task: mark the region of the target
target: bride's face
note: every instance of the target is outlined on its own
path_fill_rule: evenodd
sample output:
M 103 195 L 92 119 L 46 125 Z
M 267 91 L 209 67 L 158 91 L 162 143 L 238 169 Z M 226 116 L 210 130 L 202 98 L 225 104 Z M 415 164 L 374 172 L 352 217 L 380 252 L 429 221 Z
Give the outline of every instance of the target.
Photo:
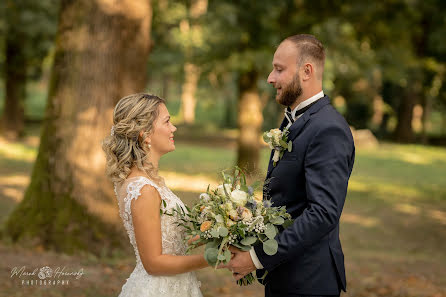
M 150 137 L 150 142 L 151 146 L 149 151 L 160 156 L 172 151 L 175 150 L 174 137 L 174 133 L 177 129 L 170 121 L 170 115 L 167 108 L 164 104 L 160 104 L 158 108 L 159 113 L 154 125 L 152 134 Z

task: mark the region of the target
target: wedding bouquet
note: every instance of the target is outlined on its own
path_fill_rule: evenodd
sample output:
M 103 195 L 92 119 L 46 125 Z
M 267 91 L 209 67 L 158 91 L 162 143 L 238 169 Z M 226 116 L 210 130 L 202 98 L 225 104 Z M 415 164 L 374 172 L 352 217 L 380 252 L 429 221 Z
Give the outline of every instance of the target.
M 249 251 L 253 245 L 261 243 L 266 254 L 273 255 L 277 252 L 278 244 L 274 238 L 278 232 L 278 226 L 287 227 L 291 222 L 291 217 L 286 211 L 285 207 L 273 207 L 271 201 L 264 200 L 253 192 L 261 184 L 257 182 L 250 186 L 246 185 L 246 176 L 240 168 L 235 167 L 231 175 L 224 171 L 222 173 L 223 183 L 214 188 L 208 187 L 206 193 L 202 193 L 198 202 L 191 208 L 187 208 L 188 214 L 179 207 L 171 214 L 179 216 L 180 225 L 184 227 L 188 238 L 198 238 L 189 245 L 189 250 L 206 243 L 204 256 L 207 262 L 216 268 L 221 263 L 227 264 L 231 258 L 231 253 L 228 248 L 232 245 L 244 251 Z M 251 273 L 236 282 L 240 285 L 250 285 L 255 279 Z

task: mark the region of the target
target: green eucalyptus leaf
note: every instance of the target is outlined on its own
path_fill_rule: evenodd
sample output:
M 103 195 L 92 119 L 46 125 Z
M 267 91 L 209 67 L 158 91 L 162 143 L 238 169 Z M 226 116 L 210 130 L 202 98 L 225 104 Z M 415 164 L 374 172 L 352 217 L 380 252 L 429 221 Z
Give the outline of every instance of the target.
M 282 226 L 284 228 L 286 228 L 292 225 L 294 221 L 295 220 L 290 219 L 288 220 L 286 220 Z
M 276 240 L 272 239 L 269 239 L 263 243 L 263 249 L 266 254 L 271 256 L 277 253 L 278 248 L 278 244 Z
M 224 260 L 227 264 L 231 259 L 231 252 L 229 250 L 225 250 L 224 252 L 225 260 Z
M 274 239 L 274 238 L 276 235 L 276 230 L 274 225 L 270 223 L 269 222 L 266 226 L 265 232 L 264 232 L 266 236 L 270 239 Z
M 249 246 L 253 244 L 257 241 L 257 238 L 255 237 L 250 237 L 252 236 L 248 237 L 247 237 L 240 241 L 240 243 L 246 246 Z
M 229 232 L 227 228 L 223 227 L 220 227 L 219 229 L 219 233 L 220 237 L 225 237 L 227 236 Z
M 280 217 L 276 217 L 270 220 L 271 223 L 275 225 L 280 225 L 284 224 L 285 221 L 282 217 L 278 216 Z
M 218 255 L 218 250 L 214 248 L 210 248 L 205 250 L 204 257 L 205 259 L 211 266 L 216 264 Z
M 219 254 L 217 258 L 219 261 L 225 261 L 226 260 L 226 256 L 223 254 Z
M 232 245 L 242 250 L 243 251 L 249 251 L 251 248 L 251 246 L 246 246 L 239 243 L 233 243 Z
M 215 238 L 218 238 L 219 236 L 220 235 L 218 230 L 213 229 L 213 230 L 210 231 L 211 236 Z
M 208 249 L 213 248 L 217 249 L 219 244 L 217 241 L 211 241 L 212 242 L 208 242 L 206 245 L 205 249 Z

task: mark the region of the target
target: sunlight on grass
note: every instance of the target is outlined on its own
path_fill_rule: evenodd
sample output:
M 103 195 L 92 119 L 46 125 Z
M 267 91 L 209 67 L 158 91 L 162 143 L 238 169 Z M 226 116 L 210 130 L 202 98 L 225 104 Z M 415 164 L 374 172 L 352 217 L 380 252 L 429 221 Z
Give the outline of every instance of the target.
M 0 138 L 0 158 L 15 160 L 34 161 L 35 158 L 37 153 L 36 149 L 34 148 L 20 143 L 10 142 L 7 141 L 2 138 Z
M 446 225 L 446 211 L 434 210 L 430 210 L 428 215 L 437 221 L 441 224 Z
M 27 175 L 10 175 L 6 176 L 0 176 L 0 184 L 6 184 L 10 186 L 19 186 L 23 187 L 27 185 L 29 183 L 30 179 L 31 178 Z
M 408 163 L 417 164 L 421 164 L 425 165 L 432 164 L 435 160 L 429 156 L 412 153 L 403 153 L 400 155 L 400 159 Z
M 364 193 L 369 193 L 378 198 L 382 199 L 386 201 L 394 201 L 402 198 L 406 200 L 416 197 L 423 197 L 424 193 L 419 189 L 414 186 L 405 185 L 404 188 L 397 184 L 385 182 L 381 180 L 377 181 L 364 181 L 364 177 L 353 177 L 349 182 L 349 191 L 361 192 Z
M 183 174 L 178 172 L 164 171 L 160 171 L 160 175 L 165 179 L 167 186 L 173 190 L 192 192 L 205 192 L 208 184 L 212 185 L 217 184 L 217 180 L 212 179 L 206 176 L 201 175 L 197 175 Z
M 399 212 L 411 215 L 417 215 L 421 213 L 421 211 L 419 207 L 412 205 L 404 203 L 400 203 L 395 205 L 395 210 L 399 211 Z
M 435 147 L 419 145 L 411 144 L 413 145 L 402 145 L 385 143 L 374 149 L 365 149 L 358 151 L 358 155 L 364 154 L 375 157 L 381 159 L 391 158 L 413 164 L 422 164 L 426 165 L 434 163 L 438 161 L 442 162 L 446 162 L 446 150 L 441 147 Z
M 361 215 L 362 216 L 350 213 L 343 213 L 341 217 L 341 221 L 344 223 L 350 223 L 357 224 L 364 227 L 374 227 L 378 225 L 379 221 L 375 218 L 365 216 Z

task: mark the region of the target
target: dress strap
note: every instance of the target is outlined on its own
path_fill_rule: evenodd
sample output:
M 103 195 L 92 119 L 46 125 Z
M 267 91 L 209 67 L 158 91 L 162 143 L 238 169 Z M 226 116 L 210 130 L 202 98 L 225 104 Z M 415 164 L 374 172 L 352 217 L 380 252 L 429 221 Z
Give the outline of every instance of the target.
M 131 209 L 130 211 L 131 205 L 131 201 L 134 200 L 138 199 L 141 194 L 141 190 L 143 186 L 148 185 L 153 186 L 158 192 L 161 198 L 161 200 L 164 200 L 161 187 L 151 180 L 145 177 L 141 176 L 142 177 L 139 177 L 135 180 L 130 182 L 127 186 L 127 196 L 124 201 L 125 212 L 130 215 Z M 162 203 L 161 208 L 162 210 L 164 207 L 164 203 Z

